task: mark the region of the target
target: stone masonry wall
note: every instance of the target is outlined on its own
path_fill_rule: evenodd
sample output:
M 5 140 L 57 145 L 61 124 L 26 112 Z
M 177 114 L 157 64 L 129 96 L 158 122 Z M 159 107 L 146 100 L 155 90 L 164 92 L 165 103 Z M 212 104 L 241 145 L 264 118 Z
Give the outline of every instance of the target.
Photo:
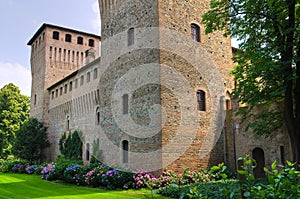
M 224 109 L 224 97 L 227 91 L 231 91 L 233 83 L 229 73 L 233 65 L 230 59 L 232 56 L 230 38 L 224 38 L 220 32 L 209 35 L 204 34 L 204 26 L 201 24 L 202 16 L 209 8 L 209 1 L 191 1 L 169 0 L 160 0 L 158 4 L 159 14 L 159 27 L 167 29 L 177 33 L 175 35 L 165 39 L 163 30 L 160 34 L 160 46 L 169 45 L 173 40 L 177 40 L 174 49 L 167 49 L 172 52 L 162 51 L 160 55 L 160 62 L 171 67 L 181 74 L 188 83 L 191 88 L 178 91 L 183 95 L 189 95 L 192 91 L 193 97 L 189 103 L 194 105 L 187 107 L 183 107 L 178 103 L 178 99 L 170 94 L 175 91 L 164 89 L 162 91 L 162 103 L 166 110 L 170 113 L 163 129 L 163 145 L 168 143 L 170 139 L 180 126 L 180 122 L 187 123 L 181 118 L 185 108 L 189 108 L 188 118 L 195 120 L 196 126 L 188 128 L 179 136 L 173 140 L 170 148 L 165 148 L 163 155 L 165 165 L 172 156 L 176 156 L 176 152 L 186 143 L 182 140 L 193 139 L 189 146 L 183 154 L 177 153 L 180 157 L 168 167 L 171 169 L 181 171 L 188 167 L 193 168 L 205 168 L 210 165 L 224 161 L 223 133 L 221 135 L 222 125 L 222 112 Z M 196 94 L 198 89 L 206 92 L 206 111 L 198 111 L 195 102 L 197 102 Z M 200 42 L 188 41 L 191 37 L 191 24 L 193 23 L 200 26 Z M 161 72 L 161 82 L 167 81 L 168 77 L 165 73 Z M 179 85 L 183 83 L 178 82 Z

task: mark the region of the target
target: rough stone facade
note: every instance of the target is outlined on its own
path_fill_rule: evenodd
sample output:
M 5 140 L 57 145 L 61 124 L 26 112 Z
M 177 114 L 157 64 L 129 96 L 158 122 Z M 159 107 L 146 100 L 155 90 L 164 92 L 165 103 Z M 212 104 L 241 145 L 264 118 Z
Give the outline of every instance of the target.
M 187 168 L 203 168 L 224 161 L 233 169 L 235 168 L 235 158 L 251 152 L 258 147 L 264 149 L 267 164 L 274 159 L 290 158 L 290 147 L 288 139 L 282 139 L 286 133 L 280 133 L 277 137 L 267 140 L 255 140 L 248 134 L 242 133 L 242 125 L 238 131 L 231 127 L 239 122 L 239 118 L 233 116 L 231 109 L 239 108 L 231 103 L 230 96 L 234 83 L 228 72 L 233 68 L 231 43 L 230 38 L 224 38 L 220 32 L 205 36 L 201 17 L 209 8 L 209 0 L 193 1 L 171 0 L 99 0 L 101 19 L 101 52 L 99 52 L 100 37 L 90 34 L 47 24 L 41 27 L 28 44 L 32 46 L 31 60 L 33 81 L 32 82 L 32 99 L 37 98 L 31 105 L 31 116 L 40 118 L 47 124 L 51 146 L 47 152 L 47 160 L 54 160 L 59 153 L 58 142 L 63 132 L 77 129 L 83 131 L 84 153 L 84 160 L 88 162 L 93 151 L 98 150 L 102 154 L 98 158 L 106 164 L 150 171 L 158 171 L 165 167 L 179 172 Z M 94 48 L 90 49 L 88 43 L 80 45 L 65 41 L 65 34 L 71 34 L 74 40 L 80 36 L 85 41 L 94 40 Z M 57 40 L 52 38 L 54 30 L 59 32 L 63 39 Z M 78 55 L 70 59 L 68 52 Z M 98 149 L 93 143 L 99 139 Z M 51 53 L 56 48 L 56 57 Z M 195 36 L 195 30 L 200 31 Z M 190 37 L 197 36 L 196 40 Z

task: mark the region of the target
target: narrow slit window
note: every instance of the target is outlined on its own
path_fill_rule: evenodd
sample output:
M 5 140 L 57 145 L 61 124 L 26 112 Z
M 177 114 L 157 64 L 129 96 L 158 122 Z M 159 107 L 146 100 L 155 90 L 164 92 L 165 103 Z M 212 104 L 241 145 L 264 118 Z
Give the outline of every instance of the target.
M 67 90 L 68 86 L 69 85 L 65 84 L 64 91 L 64 93 L 67 93 Z
M 96 125 L 100 125 L 100 112 L 99 108 L 97 108 L 96 113 Z
M 134 28 L 130 28 L 128 31 L 128 46 L 130 46 L 134 44 Z
M 89 161 L 90 159 L 90 145 L 88 142 L 86 145 L 86 161 Z
M 128 94 L 124 94 L 122 97 L 123 107 L 123 114 L 128 114 Z
M 70 117 L 68 115 L 66 123 L 66 131 L 69 131 L 70 127 Z
M 37 101 L 37 95 L 35 93 L 34 98 L 34 105 L 36 105 Z
M 69 86 L 69 91 L 72 91 L 73 85 L 72 81 L 70 81 Z
M 128 153 L 129 149 L 129 144 L 127 140 L 123 140 L 122 143 L 122 159 L 123 163 L 128 163 L 129 157 Z

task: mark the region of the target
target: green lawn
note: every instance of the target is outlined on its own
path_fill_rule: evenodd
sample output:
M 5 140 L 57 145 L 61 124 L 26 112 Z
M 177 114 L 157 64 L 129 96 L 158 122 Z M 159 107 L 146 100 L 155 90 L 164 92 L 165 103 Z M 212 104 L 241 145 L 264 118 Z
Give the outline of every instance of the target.
M 21 199 L 30 198 L 55 198 L 59 199 L 68 198 L 72 199 L 93 198 L 110 199 L 114 198 L 121 199 L 127 199 L 152 198 L 150 191 L 146 190 L 140 190 L 118 191 L 108 191 L 100 189 L 96 189 L 84 187 L 80 187 L 75 185 L 68 185 L 50 182 L 42 180 L 39 176 L 35 175 L 17 174 L 6 174 L 0 173 L 0 199 L 5 198 L 23 198 Z M 154 198 L 168 199 L 167 198 L 159 195 L 154 195 Z

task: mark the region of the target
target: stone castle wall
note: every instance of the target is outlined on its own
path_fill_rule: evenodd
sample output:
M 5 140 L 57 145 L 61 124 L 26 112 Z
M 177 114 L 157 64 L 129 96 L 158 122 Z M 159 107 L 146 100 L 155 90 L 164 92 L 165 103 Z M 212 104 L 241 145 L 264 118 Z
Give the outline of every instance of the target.
M 271 160 L 282 158 L 283 145 L 285 150 L 283 154 L 287 160 L 290 156 L 289 142 L 282 133 L 272 139 L 258 141 L 248 134 L 243 133 L 242 125 L 239 132 L 232 127 L 241 120 L 229 110 L 224 109 L 239 108 L 231 103 L 230 94 L 234 85 L 229 73 L 233 66 L 231 59 L 232 53 L 230 38 L 224 38 L 220 32 L 205 36 L 201 15 L 209 9 L 209 0 L 195 1 L 165 0 L 99 0 L 102 30 L 101 53 L 98 49 L 100 45 L 95 43 L 96 56 L 100 58 L 82 67 L 85 61 L 81 54 L 89 49 L 88 44 L 78 45 L 66 43 L 62 40 L 56 41 L 52 39 L 53 29 L 46 29 L 44 40 L 49 40 L 40 46 L 32 46 L 33 89 L 32 96 L 37 95 L 37 103 L 32 105 L 31 115 L 43 118 L 45 123 L 49 125 L 49 137 L 51 144 L 48 154 L 48 160 L 54 160 L 59 153 L 58 143 L 62 133 L 77 130 L 83 131 L 83 158 L 87 163 L 93 151 L 97 150 L 101 155 L 100 160 L 106 164 L 124 168 L 138 169 L 142 168 L 147 171 L 159 171 L 163 168 L 171 169 L 180 172 L 187 168 L 204 168 L 224 161 L 234 170 L 236 158 L 250 152 L 256 147 L 262 148 L 266 153 L 266 163 L 269 164 Z M 191 24 L 197 24 L 200 28 L 200 41 L 192 41 L 191 36 Z M 199 110 L 198 91 L 205 92 L 205 110 Z M 69 31 L 62 28 L 60 34 L 64 35 Z M 99 139 L 99 147 L 92 144 Z M 85 35 L 85 42 L 92 35 Z M 82 35 L 75 31 L 74 35 Z

